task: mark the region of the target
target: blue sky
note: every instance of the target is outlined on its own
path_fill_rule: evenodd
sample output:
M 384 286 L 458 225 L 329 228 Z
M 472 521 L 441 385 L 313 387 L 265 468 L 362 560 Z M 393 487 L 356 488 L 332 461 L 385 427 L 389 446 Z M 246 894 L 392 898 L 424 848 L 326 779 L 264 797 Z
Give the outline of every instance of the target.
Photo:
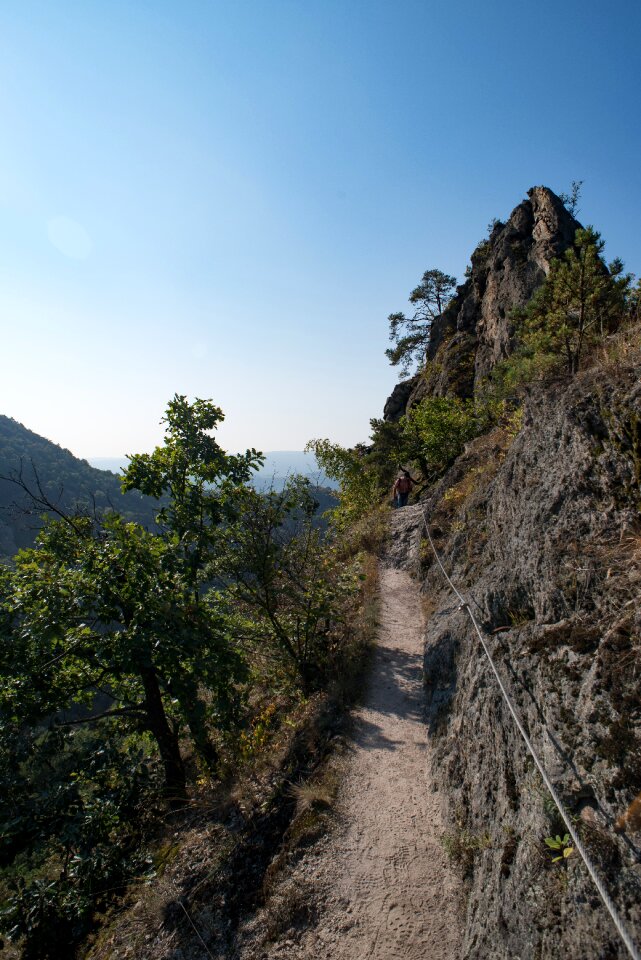
M 603 231 L 609 256 L 621 256 L 632 271 L 641 273 L 640 201 L 641 12 L 636 4 L 620 4 L 613 13 L 601 2 L 478 3 L 465 0 L 298 0 L 46 2 L 7 0 L 0 10 L 0 305 L 2 356 L 0 410 L 85 458 L 148 450 L 161 439 L 160 416 L 173 392 L 212 398 L 227 412 L 220 438 L 228 448 L 300 449 L 309 438 L 324 436 L 349 444 L 365 438 L 397 377 L 385 358 L 388 313 L 402 308 L 425 268 L 438 267 L 459 277 L 492 217 L 506 217 L 534 183 L 564 191 L 573 179 L 585 180 L 579 218 Z

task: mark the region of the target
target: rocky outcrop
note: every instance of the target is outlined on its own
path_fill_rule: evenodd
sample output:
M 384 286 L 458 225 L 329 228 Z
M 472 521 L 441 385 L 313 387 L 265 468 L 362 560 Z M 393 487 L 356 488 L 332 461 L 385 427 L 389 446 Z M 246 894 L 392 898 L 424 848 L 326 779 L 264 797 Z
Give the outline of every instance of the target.
M 397 422 L 404 415 L 407 405 L 409 399 L 418 382 L 418 378 L 415 377 L 408 380 L 403 381 L 396 385 L 385 403 L 383 416 L 385 421 L 392 422 Z
M 488 238 L 479 244 L 472 255 L 470 274 L 444 312 L 432 325 L 426 371 L 419 376 L 400 413 L 399 403 L 406 394 L 402 391 L 388 400 L 390 415 L 384 414 L 386 419 L 398 419 L 407 406 L 411 406 L 427 395 L 453 394 L 468 398 L 499 361 L 509 355 L 513 341 L 512 311 L 525 305 L 547 274 L 551 260 L 560 256 L 571 244 L 579 224 L 550 189 L 540 186 L 528 190 L 528 198 L 515 208 L 506 223 L 497 222 Z
M 472 443 L 423 504 L 438 548 L 455 583 L 471 598 L 500 672 L 540 757 L 579 825 L 585 843 L 628 926 L 641 944 L 641 833 L 617 834 L 615 824 L 641 790 L 641 704 L 637 693 L 641 671 L 641 534 L 638 527 L 641 502 L 641 357 L 624 369 L 596 368 L 565 384 L 533 390 L 526 403 L 523 424 L 516 438 L 502 427 Z M 466 874 L 469 895 L 463 956 L 470 960 L 623 958 L 628 956 L 578 857 L 554 864 L 544 838 L 565 833 L 505 704 L 468 619 L 445 584 L 422 531 L 422 510 L 407 512 L 407 528 L 389 556 L 409 564 L 421 579 L 429 615 L 425 652 L 428 721 L 436 749 L 432 775 L 447 798 L 448 842 Z

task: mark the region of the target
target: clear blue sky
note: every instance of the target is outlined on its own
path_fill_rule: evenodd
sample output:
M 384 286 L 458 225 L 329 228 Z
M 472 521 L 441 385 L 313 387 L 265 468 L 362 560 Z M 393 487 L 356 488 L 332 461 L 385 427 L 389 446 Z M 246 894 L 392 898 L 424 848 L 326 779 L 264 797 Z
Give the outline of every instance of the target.
M 493 217 L 505 217 L 535 183 L 564 191 L 573 179 L 585 180 L 580 218 L 603 231 L 609 256 L 621 256 L 630 270 L 641 272 L 640 7 L 634 3 L 556 2 L 393 0 L 139 0 L 91 2 L 5 0 L 0 11 L 0 303 L 2 359 L 0 410 L 84 457 L 149 450 L 162 436 L 158 421 L 173 392 L 213 398 L 228 414 L 220 436 L 228 448 L 300 449 L 310 437 L 328 436 L 346 444 L 367 438 L 369 417 L 378 416 L 397 375 L 385 359 L 388 313 L 405 307 L 408 294 L 428 266 L 462 276 L 471 251 Z

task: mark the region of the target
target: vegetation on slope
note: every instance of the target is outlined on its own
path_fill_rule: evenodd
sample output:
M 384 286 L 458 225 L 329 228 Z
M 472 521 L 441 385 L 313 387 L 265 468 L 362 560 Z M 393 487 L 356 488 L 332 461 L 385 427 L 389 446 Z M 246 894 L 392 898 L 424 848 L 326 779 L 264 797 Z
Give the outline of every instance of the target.
M 566 250 L 563 258 L 551 262 L 549 275 L 524 309 L 514 311 L 515 343 L 511 357 L 492 372 L 493 384 L 509 389 L 536 379 L 563 372 L 570 376 L 577 374 L 599 345 L 637 315 L 641 286 L 632 289 L 632 274 L 624 274 L 622 261 L 616 259 L 607 267 L 601 257 L 605 245 L 599 233 L 590 228 L 577 230 L 574 245 Z
M 397 470 L 404 466 L 419 476 L 418 492 L 442 476 L 471 440 L 498 425 L 509 427 L 516 420 L 526 387 L 533 382 L 575 375 L 593 360 L 616 332 L 638 320 L 641 282 L 634 288 L 632 275 L 624 273 L 622 263 L 615 259 L 608 267 L 601 257 L 604 244 L 599 234 L 591 228 L 577 230 L 574 243 L 559 260 L 552 260 L 548 277 L 543 281 L 526 307 L 512 311 L 513 333 L 508 357 L 497 363 L 472 398 L 459 394 L 456 370 L 444 395 L 424 394 L 395 421 L 372 420 L 370 442 L 348 450 L 326 439 L 312 441 L 309 446 L 326 474 L 340 483 L 339 504 L 335 512 L 336 522 L 347 528 L 388 500 Z M 398 341 L 397 346 L 409 365 L 421 353 L 422 367 L 419 377 L 428 380 L 440 364 L 438 351 L 431 361 L 427 357 L 432 320 L 434 275 L 439 278 L 441 300 L 446 310 L 450 279 L 438 271 L 427 271 L 425 275 L 432 285 L 426 291 L 419 286 L 409 298 L 413 303 L 428 298 L 429 304 L 413 320 L 418 329 L 407 342 L 399 338 L 399 319 L 391 332 Z M 395 353 L 390 359 L 393 364 L 400 362 Z
M 292 479 L 283 490 L 260 495 L 248 482 L 261 457 L 254 449 L 238 456 L 225 453 L 211 434 L 224 415 L 211 402 L 176 396 L 167 407 L 165 442 L 150 455 L 133 456 L 123 479 L 124 490 L 137 491 L 157 503 L 157 519 L 152 531 L 118 514 L 62 510 L 45 522 L 34 545 L 0 568 L 0 890 L 2 927 L 28 958 L 67 957 L 92 927 L 96 914 L 128 880 L 154 872 L 146 843 L 160 833 L 167 810 L 177 817 L 198 791 L 258 754 L 288 717 L 344 674 L 355 644 L 354 611 L 361 589 L 360 560 L 344 554 L 319 530 L 313 493 L 307 481 Z

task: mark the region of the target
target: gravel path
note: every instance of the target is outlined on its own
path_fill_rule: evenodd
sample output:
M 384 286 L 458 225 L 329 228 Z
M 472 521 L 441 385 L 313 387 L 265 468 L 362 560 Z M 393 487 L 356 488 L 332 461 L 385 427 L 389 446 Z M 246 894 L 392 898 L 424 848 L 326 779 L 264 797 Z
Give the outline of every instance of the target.
M 308 857 L 297 866 L 291 881 L 323 891 L 319 919 L 296 940 L 277 941 L 263 956 L 311 960 L 448 960 L 460 958 L 460 881 L 449 865 L 438 837 L 443 833 L 438 795 L 432 791 L 428 777 L 429 744 L 423 719 L 422 660 L 422 617 L 417 587 L 404 571 L 387 568 L 381 573 L 381 610 L 379 638 L 365 705 L 356 713 L 353 746 L 341 791 L 339 827 Z

